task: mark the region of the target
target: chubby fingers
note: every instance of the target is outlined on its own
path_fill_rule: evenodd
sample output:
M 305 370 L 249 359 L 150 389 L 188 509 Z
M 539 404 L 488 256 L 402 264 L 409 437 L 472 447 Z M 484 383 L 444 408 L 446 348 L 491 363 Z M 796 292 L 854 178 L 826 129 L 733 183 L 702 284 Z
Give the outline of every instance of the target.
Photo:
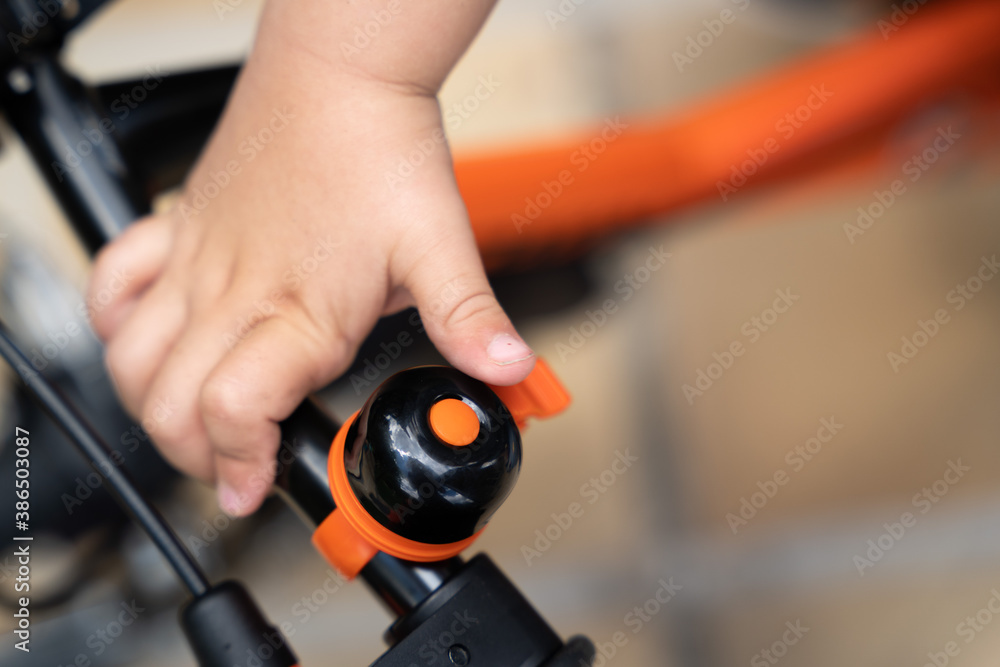
M 276 316 L 267 320 L 257 327 L 215 366 L 200 389 L 199 407 L 212 451 L 220 506 L 230 515 L 241 516 L 254 512 L 260 505 L 274 481 L 277 451 L 280 443 L 280 422 L 291 414 L 306 395 L 345 371 L 355 351 L 341 335 L 319 336 L 309 325 L 299 326 L 293 317 Z
M 100 251 L 95 261 L 87 292 L 87 300 L 92 316 L 92 326 L 99 337 L 106 341 L 113 337 L 137 305 L 138 299 L 163 271 L 169 257 L 175 232 L 174 220 L 166 216 L 153 216 L 137 222 L 129 227 L 115 240 Z

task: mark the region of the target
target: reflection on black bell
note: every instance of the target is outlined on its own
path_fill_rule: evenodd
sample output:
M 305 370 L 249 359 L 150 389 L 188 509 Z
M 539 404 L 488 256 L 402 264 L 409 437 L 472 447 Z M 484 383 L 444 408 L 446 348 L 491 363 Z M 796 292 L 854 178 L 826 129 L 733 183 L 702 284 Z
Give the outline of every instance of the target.
M 346 433 L 344 459 L 349 485 L 366 511 L 378 522 L 401 537 L 428 544 L 447 544 L 467 539 L 483 528 L 511 491 L 518 476 L 521 459 L 521 443 L 518 428 L 506 406 L 487 385 L 449 367 L 427 366 L 402 371 L 385 381 L 368 400 Z

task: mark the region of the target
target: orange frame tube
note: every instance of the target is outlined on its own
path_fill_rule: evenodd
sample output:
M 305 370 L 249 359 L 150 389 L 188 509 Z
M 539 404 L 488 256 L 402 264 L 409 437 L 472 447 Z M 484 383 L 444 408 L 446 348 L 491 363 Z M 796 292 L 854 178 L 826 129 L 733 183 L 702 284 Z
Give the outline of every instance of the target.
M 769 157 L 748 180 L 747 187 L 773 177 L 832 149 L 842 153 L 848 139 L 869 146 L 872 131 L 888 125 L 918 106 L 992 75 L 990 69 L 1000 62 L 1000 3 L 990 0 L 966 0 L 921 8 L 895 31 L 884 36 L 877 28 L 849 43 L 781 69 L 675 115 L 623 129 L 600 155 L 591 160 L 582 149 L 593 140 L 595 150 L 616 131 L 611 126 L 547 146 L 486 155 L 457 157 L 454 169 L 484 260 L 493 269 L 552 260 L 552 252 L 562 252 L 684 205 L 729 194 L 721 185 L 730 181 L 737 166 L 765 149 Z M 786 139 L 776 130 L 776 122 L 819 94 L 824 97 L 821 110 Z

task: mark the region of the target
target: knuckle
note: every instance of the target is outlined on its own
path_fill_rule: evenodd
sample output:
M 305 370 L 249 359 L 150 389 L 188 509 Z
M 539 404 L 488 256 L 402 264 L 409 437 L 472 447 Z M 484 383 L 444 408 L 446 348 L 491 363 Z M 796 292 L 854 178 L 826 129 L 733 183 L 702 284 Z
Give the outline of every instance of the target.
M 330 370 L 328 366 L 336 367 L 345 361 L 353 358 L 362 343 L 341 330 L 323 339 L 318 341 L 312 346 L 317 352 L 313 355 L 318 359 L 325 360 L 318 363 L 312 381 L 327 381 Z
M 209 421 L 227 424 L 237 423 L 246 420 L 251 414 L 248 392 L 244 385 L 233 381 L 228 377 L 220 375 L 213 375 L 207 379 L 200 390 L 199 399 L 199 406 L 204 417 Z
M 491 292 L 484 290 L 467 296 L 445 307 L 441 321 L 445 329 L 459 327 L 464 324 L 475 319 L 484 314 L 490 313 L 499 308 L 497 301 Z

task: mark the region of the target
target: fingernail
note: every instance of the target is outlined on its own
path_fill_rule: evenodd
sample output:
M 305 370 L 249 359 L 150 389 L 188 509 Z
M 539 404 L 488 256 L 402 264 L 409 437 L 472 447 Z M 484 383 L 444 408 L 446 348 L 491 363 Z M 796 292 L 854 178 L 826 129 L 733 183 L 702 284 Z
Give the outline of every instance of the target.
M 533 356 L 532 350 L 521 340 L 509 334 L 501 333 L 494 337 L 487 349 L 487 353 L 490 360 L 497 365 L 507 365 L 528 359 Z
M 224 482 L 219 482 L 217 489 L 218 499 L 220 507 L 225 513 L 231 516 L 236 517 L 240 515 L 240 506 L 239 497 L 237 493 L 234 489 Z

